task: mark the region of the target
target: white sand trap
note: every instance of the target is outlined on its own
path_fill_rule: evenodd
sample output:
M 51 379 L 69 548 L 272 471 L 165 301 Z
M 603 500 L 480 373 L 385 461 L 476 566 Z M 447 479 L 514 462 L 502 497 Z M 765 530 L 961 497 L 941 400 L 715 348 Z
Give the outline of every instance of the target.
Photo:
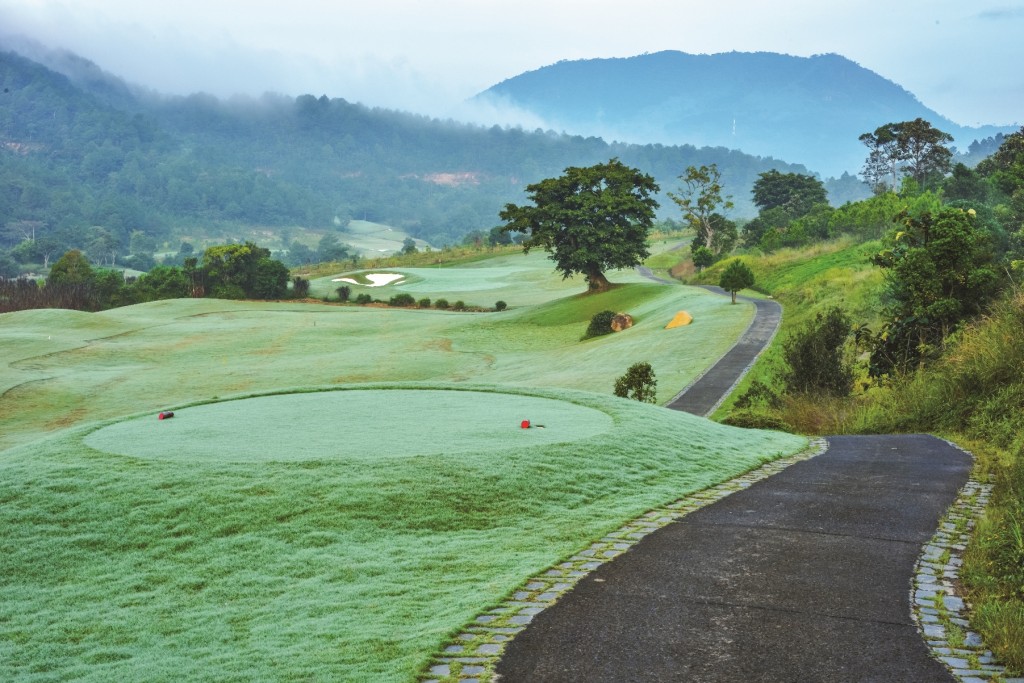
M 370 281 L 370 284 L 364 286 L 374 287 L 383 286 L 397 281 L 403 279 L 404 275 L 395 273 L 371 273 L 365 275 L 365 278 Z M 353 284 L 362 284 L 353 278 L 344 277 L 332 279 L 333 282 L 345 282 Z

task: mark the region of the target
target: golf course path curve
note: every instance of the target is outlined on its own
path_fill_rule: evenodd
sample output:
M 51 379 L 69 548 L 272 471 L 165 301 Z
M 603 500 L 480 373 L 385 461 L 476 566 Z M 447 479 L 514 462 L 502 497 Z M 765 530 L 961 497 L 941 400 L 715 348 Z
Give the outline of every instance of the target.
M 752 322 L 734 346 L 707 371 L 668 403 L 666 407 L 700 416 L 709 416 L 727 396 L 774 337 L 781 321 L 782 309 L 779 303 L 773 300 L 736 297 L 754 304 L 756 308 Z M 704 286 L 707 290 L 728 296 L 720 287 Z
M 502 683 L 536 682 L 721 681 L 878 681 L 925 682 L 954 681 L 952 675 L 931 655 L 911 617 L 911 588 L 915 562 L 970 474 L 971 456 L 946 442 L 927 435 L 830 437 L 827 451 L 687 515 L 646 536 L 624 554 L 594 570 L 551 607 L 536 615 L 528 627 L 509 643 L 496 669 Z

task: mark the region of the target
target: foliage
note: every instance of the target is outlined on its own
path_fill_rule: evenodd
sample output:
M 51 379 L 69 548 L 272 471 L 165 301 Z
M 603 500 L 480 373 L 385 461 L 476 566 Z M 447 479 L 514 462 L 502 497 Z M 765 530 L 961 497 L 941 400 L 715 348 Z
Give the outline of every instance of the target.
M 503 300 L 497 300 L 494 306 L 494 311 L 504 311 L 507 307 L 507 303 Z
M 587 168 L 569 167 L 559 178 L 551 178 L 526 186 L 532 206 L 506 205 L 500 216 L 506 223 L 502 230 L 526 234 L 522 244 L 524 253 L 537 246 L 549 252 L 558 272 L 565 278 L 583 274 L 591 291 L 602 291 L 611 286 L 603 271 L 618 268 L 630 268 L 641 264 L 649 254 L 646 242 L 658 204 L 651 196 L 660 189 L 651 177 L 614 159 Z
M 292 294 L 297 298 L 304 298 L 308 296 L 310 285 L 309 280 L 300 276 L 295 276 L 292 280 Z
M 628 398 L 647 403 L 656 403 L 656 391 L 657 381 L 653 370 L 650 364 L 646 362 L 638 362 L 629 367 L 625 374 L 617 379 L 614 386 L 614 394 L 619 397 Z
M 753 273 L 745 263 L 739 259 L 735 259 L 728 265 L 722 273 L 719 284 L 722 288 L 731 293 L 732 297 L 732 303 L 736 304 L 736 295 L 738 291 L 752 287 L 755 281 Z
M 389 300 L 388 305 L 394 307 L 407 307 L 415 305 L 416 301 L 413 295 L 408 293 L 399 293 L 392 296 Z
M 347 285 L 342 285 L 336 289 L 339 299 L 343 303 L 348 301 L 351 295 L 352 291 L 351 287 Z
M 872 186 L 877 193 L 896 188 L 900 174 L 913 179 L 923 188 L 940 180 L 950 167 L 953 152 L 945 145 L 953 141 L 953 136 L 935 128 L 921 117 L 911 121 L 884 124 L 871 133 L 864 133 L 859 138 L 870 150 L 862 172 L 865 182 Z
M 286 267 L 278 261 L 271 259 L 269 250 L 258 246 L 250 242 L 239 244 L 230 244 L 210 247 L 204 251 L 202 259 L 202 271 L 207 287 L 213 295 L 222 298 L 247 298 L 270 299 L 286 296 L 289 273 Z
M 711 265 L 714 261 L 714 254 L 710 249 L 703 245 L 691 250 L 692 261 L 698 273 L 699 273 L 705 268 Z
M 456 300 L 452 305 L 452 309 L 456 311 L 464 311 L 467 307 L 464 301 L 460 300 Z
M 430 308 L 432 302 L 429 297 L 423 297 L 417 301 L 418 307 L 423 309 Z
M 736 225 L 717 212 L 719 208 L 726 211 L 734 206 L 730 196 L 722 195 L 721 173 L 715 163 L 709 165 L 689 166 L 679 179 L 684 182 L 681 194 L 669 192 L 668 196 L 680 207 L 684 220 L 695 233 L 691 251 L 703 246 L 710 250 L 717 258 L 731 252 L 736 240 Z
M 604 310 L 597 313 L 592 317 L 585 333 L 584 338 L 589 338 L 606 335 L 612 333 L 611 324 L 616 312 L 609 310 Z
M 58 259 L 51 268 L 47 281 L 47 285 L 82 284 L 91 282 L 93 275 L 93 270 L 88 258 L 79 250 L 70 250 Z
M 782 355 L 787 367 L 781 375 L 787 392 L 841 397 L 849 394 L 853 387 L 855 374 L 851 364 L 846 358 L 846 346 L 851 334 L 851 323 L 846 314 L 838 307 L 832 307 L 825 312 L 816 314 L 814 321 L 795 331 L 783 344 Z
M 369 304 L 373 302 L 373 297 L 369 294 L 364 292 L 357 295 L 355 303 L 362 305 Z
M 445 298 L 437 298 L 434 303 L 435 308 L 442 310 L 449 308 L 449 301 Z
M 946 206 L 935 214 L 926 211 L 916 217 L 905 211 L 900 217 L 903 229 L 891 231 L 884 242 L 884 249 L 872 258 L 872 263 L 886 270 L 886 306 L 888 319 L 882 331 L 872 337 L 865 338 L 871 351 L 871 374 L 876 377 L 906 371 L 923 360 L 934 357 L 946 339 L 959 323 L 982 311 L 998 291 L 999 279 L 991 234 L 977 226 L 975 211 Z
M 754 184 L 752 192 L 755 205 L 762 211 L 777 208 L 782 209 L 794 219 L 810 212 L 816 205 L 828 203 L 827 193 L 821 181 L 812 176 L 795 173 L 782 173 L 774 169 L 759 174 L 758 179 Z

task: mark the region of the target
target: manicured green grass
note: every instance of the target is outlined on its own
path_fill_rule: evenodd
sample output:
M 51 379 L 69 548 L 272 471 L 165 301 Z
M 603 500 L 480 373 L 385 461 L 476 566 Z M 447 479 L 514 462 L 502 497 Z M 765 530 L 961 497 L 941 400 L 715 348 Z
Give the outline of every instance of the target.
M 422 294 L 489 305 L 501 297 L 513 308 L 486 314 L 333 305 L 196 300 L 164 301 L 91 314 L 68 311 L 26 311 L 0 316 L 0 416 L 0 633 L 0 680 L 409 680 L 458 628 L 541 571 L 640 513 L 804 446 L 802 437 L 732 429 L 679 413 L 610 396 L 615 378 L 637 361 L 653 364 L 662 404 L 726 351 L 750 320 L 752 310 L 701 290 L 646 283 L 630 271 L 613 275 L 618 286 L 600 295 L 582 294 L 583 282 L 563 282 L 544 255 L 503 254 L 487 262 L 418 269 L 407 282 Z M 630 312 L 637 324 L 622 333 L 581 341 L 591 315 L 605 309 Z M 663 329 L 679 309 L 694 314 L 693 326 Z M 385 300 L 399 289 L 390 286 L 371 290 Z M 157 411 L 170 409 L 176 417 L 157 421 Z M 520 429 L 523 418 L 545 428 Z
M 648 284 L 626 284 L 601 295 L 576 297 L 539 306 L 486 314 L 309 304 L 190 300 L 161 301 L 94 314 L 65 311 L 25 311 L 3 315 L 0 333 L 5 363 L 0 366 L 0 410 L 4 417 L 0 448 L 29 441 L 43 434 L 93 420 L 107 419 L 141 410 L 157 411 L 187 402 L 299 386 L 387 381 L 477 381 L 534 387 L 565 387 L 610 394 L 616 378 L 635 362 L 650 361 L 658 377 L 660 401 L 665 402 L 726 350 L 750 321 L 751 309 L 696 289 Z M 636 317 L 636 326 L 624 332 L 581 342 L 590 315 L 604 308 L 625 309 Z M 679 309 L 691 311 L 695 324 L 674 330 L 663 329 Z
M 325 680 L 410 681 L 432 652 L 476 614 L 501 600 L 523 581 L 647 509 L 803 447 L 806 440 L 790 435 L 734 429 L 638 402 L 567 390 L 510 392 L 501 386 L 402 385 L 374 418 L 350 421 L 339 407 L 359 391 L 267 397 L 181 408 L 165 425 L 149 414 L 100 428 L 81 428 L 2 453 L 0 464 L 0 679 L 35 681 Z M 379 454 L 385 433 L 400 421 L 416 421 L 423 401 L 406 402 L 415 387 L 422 398 L 464 407 L 466 391 L 444 396 L 444 389 L 502 391 L 462 417 L 483 431 L 501 431 L 512 414 L 566 402 L 545 429 L 478 437 L 481 448 L 445 452 L 449 436 L 441 426 L 421 422 L 423 454 Z M 302 449 L 305 431 L 318 421 L 337 423 L 337 450 L 322 440 L 299 461 L 288 453 L 268 458 L 265 421 L 313 410 L 317 398 L 325 409 L 295 424 L 292 449 Z M 205 436 L 219 442 L 241 439 L 228 450 L 190 451 L 201 432 L 188 433 L 191 420 L 231 422 L 227 434 Z M 572 442 L 523 444 L 525 440 L 562 430 L 562 419 L 597 413 L 600 428 L 572 432 Z M 184 439 L 134 457 L 97 450 L 93 445 L 134 452 L 155 431 L 149 427 L 180 429 Z M 301 401 L 294 411 L 285 405 L 291 397 Z

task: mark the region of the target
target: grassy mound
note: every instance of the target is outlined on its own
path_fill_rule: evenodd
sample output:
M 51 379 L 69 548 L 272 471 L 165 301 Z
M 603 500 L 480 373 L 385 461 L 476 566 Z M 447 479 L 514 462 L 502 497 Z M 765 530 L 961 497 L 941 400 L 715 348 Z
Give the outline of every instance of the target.
M 0 680 L 291 680 L 410 681 L 428 655 L 484 606 L 498 602 L 530 575 L 553 564 L 644 511 L 803 447 L 805 439 L 778 433 L 738 430 L 638 402 L 579 392 L 426 383 L 364 386 L 359 389 L 393 390 L 398 414 L 403 400 L 454 389 L 498 393 L 496 401 L 516 406 L 572 403 L 571 415 L 598 413 L 613 426 L 561 443 L 522 445 L 545 429 L 486 441 L 485 448 L 407 457 L 375 457 L 383 440 L 357 457 L 336 457 L 326 450 L 303 459 L 148 459 L 96 450 L 114 424 L 85 427 L 2 452 L 0 471 Z M 324 410 L 319 420 L 337 422 L 352 441 L 366 445 L 384 439 L 390 425 Z M 181 421 L 158 425 L 154 414 L 143 416 L 157 427 L 188 426 L 191 412 L 247 407 L 275 398 L 255 398 L 180 410 Z M 278 448 L 299 448 L 315 426 L 312 417 L 296 423 Z M 267 449 L 263 432 L 253 431 L 235 448 Z
M 331 459 L 377 461 L 385 458 L 430 455 L 452 456 L 571 442 L 611 430 L 612 418 L 603 412 L 561 400 L 503 393 L 450 390 L 353 389 L 318 392 L 281 394 L 205 404 L 177 411 L 173 419 L 160 420 L 152 414 L 108 425 L 86 436 L 86 446 L 109 453 L 149 459 L 249 462 L 261 460 L 294 461 Z M 527 429 L 520 427 L 524 418 L 538 427 Z

